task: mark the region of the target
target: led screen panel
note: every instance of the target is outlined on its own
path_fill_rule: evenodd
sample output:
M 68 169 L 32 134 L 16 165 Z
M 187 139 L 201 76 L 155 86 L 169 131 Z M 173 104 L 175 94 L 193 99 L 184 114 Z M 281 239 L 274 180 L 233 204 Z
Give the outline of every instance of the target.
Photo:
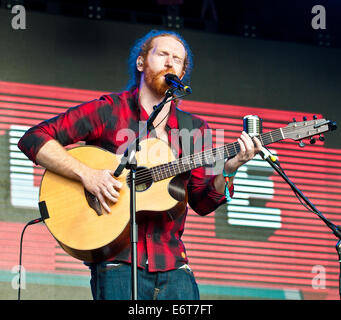
M 190 262 L 199 284 L 201 293 L 208 297 L 219 298 L 230 297 L 284 299 L 338 299 L 338 282 L 339 266 L 335 247 L 336 239 L 320 218 L 305 208 L 295 196 L 286 182 L 258 156 L 239 169 L 235 179 L 235 193 L 232 201 L 203 218 L 189 209 L 185 232 L 183 236 Z M 17 142 L 28 128 L 65 110 L 69 107 L 97 98 L 104 92 L 5 82 L 0 82 L 0 135 L 2 183 L 0 188 L 1 202 L 0 243 L 3 249 L 0 253 L 0 274 L 9 281 L 13 275 L 12 270 L 18 263 L 18 255 L 20 234 L 25 223 L 33 216 L 39 216 L 38 205 L 39 184 L 44 170 L 30 161 L 17 149 Z M 312 146 L 308 139 L 304 148 L 300 148 L 297 141 L 286 140 L 269 145 L 269 149 L 277 156 L 287 175 L 324 215 L 336 224 L 341 224 L 340 208 L 341 164 L 341 150 L 328 148 L 318 139 Z M 305 115 L 309 120 L 313 118 L 312 114 L 265 108 L 259 108 L 183 100 L 180 105 L 183 110 L 197 114 L 207 121 L 213 132 L 213 147 L 236 141 L 242 130 L 244 115 L 257 115 L 263 119 L 263 132 L 286 126 L 294 117 L 300 122 Z M 23 248 L 23 264 L 26 270 L 37 276 L 35 281 L 43 283 L 49 275 L 55 275 L 61 281 L 68 281 L 69 285 L 88 285 L 89 270 L 79 261 L 69 256 L 61 249 L 42 223 L 34 226 L 27 232 Z M 325 137 L 332 138 L 332 132 Z

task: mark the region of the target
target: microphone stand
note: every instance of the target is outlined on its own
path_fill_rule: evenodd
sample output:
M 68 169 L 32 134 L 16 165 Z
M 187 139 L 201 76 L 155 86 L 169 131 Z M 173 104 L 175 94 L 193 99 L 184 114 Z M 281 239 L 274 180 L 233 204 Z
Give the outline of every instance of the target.
M 330 221 L 326 218 L 323 215 L 310 201 L 296 186 L 288 177 L 284 172 L 280 165 L 278 161 L 273 161 L 271 156 L 264 156 L 264 153 L 260 152 L 260 154 L 264 160 L 268 162 L 274 169 L 289 185 L 296 195 L 297 195 L 310 207 L 313 212 L 317 214 L 320 219 L 329 227 L 335 236 L 339 239 L 336 245 L 336 250 L 338 254 L 340 268 L 339 279 L 339 295 L 341 300 L 341 233 L 340 226 L 336 226 Z M 263 146 L 269 153 L 271 155 L 269 150 Z
M 145 127 L 141 133 L 137 137 L 126 149 L 120 163 L 113 176 L 117 177 L 121 174 L 124 168 L 130 170 L 130 229 L 131 251 L 131 274 L 132 280 L 131 284 L 132 294 L 132 300 L 137 300 L 137 253 L 138 231 L 138 226 L 136 222 L 136 173 L 137 169 L 136 152 L 140 150 L 140 140 L 145 136 L 147 136 L 153 125 L 155 119 L 166 103 L 180 97 L 175 97 L 169 100 L 173 95 L 177 88 L 171 88 L 166 91 L 164 99 L 157 105 L 153 107 L 153 111 L 148 119 Z M 147 128 L 147 132 L 145 132 L 145 128 Z

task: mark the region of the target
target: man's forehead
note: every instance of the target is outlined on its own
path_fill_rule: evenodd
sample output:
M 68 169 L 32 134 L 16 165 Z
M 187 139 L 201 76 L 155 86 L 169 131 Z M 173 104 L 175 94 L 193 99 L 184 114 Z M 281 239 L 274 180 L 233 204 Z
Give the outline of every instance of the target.
M 153 39 L 152 43 L 152 47 L 153 49 L 170 50 L 176 51 L 178 53 L 184 56 L 186 55 L 186 51 L 183 44 L 180 41 L 174 37 L 170 36 L 161 36 Z

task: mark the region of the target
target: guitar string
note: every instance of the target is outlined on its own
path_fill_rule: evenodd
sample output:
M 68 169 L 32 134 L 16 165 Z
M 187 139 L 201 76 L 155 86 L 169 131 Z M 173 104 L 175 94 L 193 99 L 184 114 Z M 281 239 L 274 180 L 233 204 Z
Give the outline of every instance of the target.
M 208 150 L 201 152 L 178 159 L 173 161 L 166 164 L 161 164 L 161 165 L 148 169 L 150 168 L 140 170 L 137 174 L 138 175 L 137 179 L 142 179 L 147 177 L 147 179 L 142 181 L 142 183 L 150 180 L 150 176 L 152 176 L 154 170 L 154 174 L 158 168 L 159 172 L 158 175 L 164 179 L 162 171 L 164 172 L 167 171 L 174 170 L 175 175 L 177 174 L 174 167 L 178 167 L 180 165 L 185 166 L 183 165 L 188 165 L 194 162 L 194 157 L 199 157 L 202 161 L 204 155 Z M 279 128 L 272 131 L 267 132 L 261 134 L 261 140 L 265 146 L 266 145 L 275 142 L 274 140 L 278 141 L 285 138 L 282 136 L 281 132 L 286 133 L 292 131 L 292 127 L 287 126 L 285 127 Z M 225 149 L 227 154 L 232 151 L 236 151 L 236 148 L 239 149 L 239 144 L 235 142 L 234 143 L 217 148 L 208 151 L 212 151 L 212 154 L 219 152 L 223 152 L 223 155 L 225 155 Z M 270 135 L 270 141 L 267 141 L 269 138 Z M 224 149 L 224 151 L 221 150 Z
M 137 180 L 139 179 L 138 183 L 142 183 L 150 181 L 150 177 L 157 175 L 162 177 L 158 181 L 165 179 L 169 176 L 167 173 L 170 173 L 172 177 L 182 171 L 176 173 L 176 167 L 182 165 L 184 170 L 184 166 L 196 164 L 194 157 L 198 157 L 200 160 L 200 166 L 205 166 L 201 164 L 204 159 L 206 153 L 206 156 L 208 152 L 212 152 L 212 155 L 216 157 L 217 153 L 222 153 L 224 157 L 226 152 L 228 156 L 231 151 L 238 151 L 235 149 L 239 149 L 239 144 L 236 142 L 219 147 L 209 150 L 204 151 L 181 158 L 168 163 L 157 166 L 149 169 L 150 168 L 140 170 L 137 174 Z M 261 140 L 264 146 L 265 145 L 284 139 L 284 138 L 281 132 L 286 133 L 293 131 L 292 127 L 287 126 L 287 127 L 280 128 L 261 134 Z M 163 177 L 163 172 L 167 172 L 166 173 L 166 177 Z M 171 170 L 174 170 L 174 174 L 171 173 Z M 187 171 L 191 170 L 190 166 L 189 168 Z M 159 173 L 155 173 L 158 169 Z M 128 180 L 130 182 L 129 177 Z
M 144 176 L 140 174 L 143 172 L 146 172 L 149 177 L 151 175 L 150 171 L 153 169 L 161 169 L 164 171 L 166 171 L 168 169 L 174 168 L 174 166 L 177 166 L 182 165 L 182 166 L 190 164 L 189 162 L 191 161 L 190 159 L 195 157 L 199 157 L 203 158 L 204 154 L 207 153 L 207 149 L 206 151 L 201 152 L 178 159 L 166 164 L 162 164 L 149 169 L 150 168 L 143 169 L 138 172 L 139 173 L 139 177 L 143 177 Z M 216 149 L 209 150 L 213 152 L 211 153 L 216 153 L 216 152 L 218 148 L 216 148 Z M 229 149 L 234 150 L 234 146 L 232 149 L 232 147 Z
M 188 170 L 186 170 L 184 166 L 186 166 L 195 163 L 194 158 L 200 156 L 202 160 L 207 151 L 211 152 L 213 156 L 217 157 L 217 152 L 223 152 L 223 155 L 225 155 L 225 151 L 229 152 L 234 151 L 236 152 L 236 148 L 239 149 L 239 144 L 236 142 L 231 144 L 234 146 L 229 145 L 225 145 L 221 147 L 205 151 L 187 156 L 176 160 L 167 164 L 163 164 L 149 169 L 150 168 L 143 169 L 137 172 L 137 182 L 140 183 L 148 182 L 152 176 L 157 174 L 161 179 L 155 181 L 163 180 L 163 179 L 168 178 L 163 176 L 163 173 L 167 173 L 166 170 L 170 173 L 170 168 L 174 169 L 174 165 L 178 166 L 182 165 L 185 171 L 191 170 L 190 166 Z M 281 135 L 277 133 L 273 134 L 273 130 L 271 139 L 269 143 L 274 142 L 273 137 L 281 139 Z M 267 138 L 264 133 L 263 135 L 263 141 L 268 139 Z M 151 172 L 153 168 L 154 170 L 158 169 L 159 172 Z M 181 172 L 174 173 L 170 175 L 173 176 Z M 200 162 L 200 166 L 203 166 L 201 160 Z M 128 181 L 130 182 L 129 176 Z M 224 149 L 224 151 L 221 150 Z
M 221 148 L 210 150 L 210 152 L 196 154 L 189 157 L 184 158 L 181 160 L 172 162 L 169 164 L 158 167 L 153 173 L 157 174 L 163 178 L 163 173 L 166 169 L 169 172 L 174 171 L 174 173 L 178 173 L 174 167 L 174 165 L 182 166 L 184 171 L 186 171 L 187 166 L 189 166 L 188 170 L 192 169 L 191 168 L 190 164 L 200 164 L 200 166 L 203 166 L 203 163 L 207 164 L 207 163 L 204 158 L 206 154 L 208 157 L 212 156 L 216 158 L 217 158 L 217 154 L 219 156 L 218 160 L 223 158 L 224 157 L 226 152 L 231 154 L 231 151 L 235 151 L 235 152 L 239 151 L 239 144 L 234 143 L 232 146 L 229 146 Z
M 204 151 L 181 158 L 168 163 L 159 165 L 152 168 L 148 168 L 137 171 L 136 176 L 136 181 L 139 185 L 150 181 L 150 178 L 153 178 L 153 172 L 155 177 L 157 174 L 161 179 L 155 181 L 159 181 L 167 178 L 169 172 L 173 176 L 181 172 L 176 173 L 175 169 L 181 165 L 182 165 L 184 170 L 185 166 L 189 165 L 189 169 L 185 171 L 190 171 L 191 169 L 190 164 L 198 164 L 194 158 L 196 157 L 200 159 L 200 166 L 205 166 L 201 164 L 206 154 L 212 155 L 216 158 L 218 153 L 224 157 L 227 152 L 227 154 L 239 151 L 239 142 L 235 142 L 220 147 L 209 150 Z M 280 132 L 280 129 L 276 129 L 276 130 L 262 134 L 262 142 L 266 141 L 264 145 L 275 142 L 274 140 L 283 138 Z M 127 183 L 130 183 L 130 179 L 128 175 Z M 166 173 L 166 177 L 163 177 L 163 173 Z M 174 174 L 171 173 L 171 170 L 174 170 Z M 159 171 L 155 173 L 158 169 Z

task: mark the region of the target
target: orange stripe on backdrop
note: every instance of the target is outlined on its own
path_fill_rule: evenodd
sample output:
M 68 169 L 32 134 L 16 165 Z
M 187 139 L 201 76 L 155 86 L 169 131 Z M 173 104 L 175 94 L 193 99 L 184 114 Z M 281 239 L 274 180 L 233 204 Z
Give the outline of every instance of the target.
M 303 178 L 302 177 L 306 178 L 306 182 L 310 181 L 307 179 L 317 180 L 315 179 L 320 179 L 324 181 L 325 184 L 327 180 L 328 181 L 328 185 L 333 185 L 333 181 L 331 180 L 336 180 L 341 179 L 341 175 L 329 174 L 325 174 L 316 172 L 316 173 L 304 171 L 296 170 L 290 170 L 286 169 L 285 171 L 288 177 L 294 182 L 296 181 L 297 177 Z M 335 184 L 339 186 L 339 183 Z M 277 176 L 273 176 L 271 177 L 275 177 Z M 283 178 L 281 178 L 282 180 L 283 182 Z
M 324 181 L 326 181 L 328 178 L 333 177 L 335 178 L 335 176 L 328 175 L 319 175 L 312 179 L 298 178 L 295 176 L 291 177 L 289 176 L 291 180 L 297 184 L 302 187 L 303 185 L 309 187 L 306 185 L 321 185 L 321 183 L 320 179 Z M 284 183 L 284 182 L 283 178 L 278 175 L 274 175 L 269 178 L 277 183 Z M 341 187 L 341 182 L 336 181 L 328 180 L 328 187 L 333 186 L 337 186 Z M 295 173 L 294 171 L 290 171 L 291 174 Z M 321 186 L 322 190 L 326 186 Z M 338 178 L 337 175 L 336 178 Z
M 256 262 L 252 261 L 238 260 L 224 260 L 216 258 L 202 260 L 202 259 L 193 257 L 190 259 L 191 265 L 204 264 L 204 265 L 219 266 L 232 266 L 248 269 L 246 268 L 251 268 L 255 270 L 261 269 L 266 270 L 270 269 L 283 270 L 296 270 L 306 272 L 310 272 L 311 275 L 312 268 L 310 264 L 303 265 L 297 264 L 281 263 L 277 263 L 262 261 Z M 337 274 L 338 272 L 338 268 L 334 268 L 331 266 L 327 266 L 328 273 L 332 273 Z
M 236 118 L 208 115 L 204 114 L 206 115 L 200 116 L 209 123 L 211 123 L 210 127 L 213 128 L 218 128 L 218 126 L 222 126 L 224 127 L 233 129 L 238 131 L 239 133 L 243 128 L 243 120 L 240 115 Z M 273 121 L 272 122 L 266 121 L 262 121 L 263 127 L 263 132 L 276 129 L 287 125 L 289 123 L 285 121 L 281 122 L 277 122 Z
M 341 212 L 341 206 L 340 208 L 341 203 L 336 199 L 340 196 L 336 195 L 333 198 L 333 196 L 329 194 L 305 192 L 304 194 L 313 202 L 316 207 L 325 206 L 331 206 L 334 208 L 327 207 L 323 207 L 325 212 L 332 212 L 337 213 Z M 290 203 L 297 204 L 297 209 L 302 209 L 303 207 L 295 196 L 293 192 L 288 191 L 287 196 L 283 196 L 283 192 L 280 196 L 276 194 L 274 196 L 271 200 L 273 208 L 274 207 L 278 207 L 277 203 L 282 202 L 286 203 L 286 204 Z M 324 196 L 328 198 L 329 197 L 330 199 L 325 199 L 327 198 L 322 199 Z M 331 199 L 335 199 L 335 201 L 331 200 Z M 275 192 L 277 193 L 277 188 Z
M 39 97 L 64 100 L 81 101 L 86 101 L 97 98 L 101 95 L 107 93 L 107 92 L 88 90 L 76 89 L 64 88 L 52 86 L 29 84 L 25 84 L 21 83 L 0 81 L 0 93 L 11 94 L 21 96 Z
M 12 102 L 16 103 L 31 104 L 35 104 L 39 106 L 49 106 L 67 108 L 70 106 L 75 104 L 76 102 L 72 101 L 72 102 L 68 101 L 56 100 L 48 99 L 34 98 L 24 97 L 5 95 L 0 95 L 0 101 Z M 81 101 L 78 102 L 81 103 Z
M 257 269 L 257 274 L 261 275 L 262 280 L 260 281 L 265 281 L 269 282 L 273 280 L 273 276 L 279 276 L 284 277 L 291 278 L 291 283 L 295 283 L 294 279 L 299 278 L 306 279 L 305 284 L 311 285 L 311 280 L 313 277 L 311 270 L 303 270 L 305 271 L 298 270 L 292 271 L 272 269 L 271 267 L 266 269 Z M 252 278 L 255 270 L 251 268 L 245 268 L 229 266 L 216 265 L 214 268 L 214 272 L 217 272 L 226 274 L 226 279 L 235 279 L 234 276 L 242 276 L 244 275 Z M 212 267 L 207 265 L 197 264 L 196 267 L 196 272 L 202 272 L 207 271 L 207 276 L 211 277 L 216 273 L 211 273 Z M 335 287 L 335 280 L 338 280 L 338 273 L 332 273 L 328 275 L 329 284 Z
M 273 235 L 268 238 L 269 241 L 285 243 L 289 243 L 300 244 L 309 245 L 322 246 L 320 247 L 328 246 L 332 247 L 334 250 L 335 242 L 333 239 L 328 240 L 316 239 L 308 239 L 304 238 L 302 239 L 297 237 L 286 237 Z
M 220 280 L 204 279 L 199 282 L 200 283 L 206 284 L 214 286 L 230 286 L 243 289 L 244 288 L 256 288 L 279 289 L 284 291 L 291 290 L 297 291 L 297 293 L 301 295 L 305 299 L 324 300 L 322 299 L 331 300 L 339 300 L 339 296 L 337 288 L 321 288 L 317 289 L 310 286 L 303 287 L 303 286 L 292 284 L 287 284 L 284 286 L 275 282 L 271 283 L 266 283 L 262 282 L 260 283 L 254 282 L 250 282 L 246 284 L 242 281 L 234 280 Z
M 335 241 L 331 240 L 314 239 L 310 239 L 302 238 L 304 239 L 297 238 L 297 236 L 294 238 L 288 237 L 270 236 L 268 239 L 269 241 L 287 243 L 299 243 L 308 245 L 331 246 L 331 247 L 335 246 Z M 196 230 L 196 226 L 195 226 L 191 224 L 187 226 L 188 232 L 186 232 L 186 235 L 189 234 L 192 236 L 198 236 L 214 238 L 216 237 L 216 231 Z
M 191 249 L 198 248 L 204 251 L 210 251 L 251 254 L 256 255 L 279 256 L 284 257 L 297 255 L 302 258 L 327 260 L 334 257 L 335 248 L 317 246 L 301 245 L 302 244 L 295 245 L 284 243 L 266 241 L 249 241 L 225 239 L 207 238 L 191 236 L 186 234 L 186 240 L 189 244 Z M 250 252 L 250 248 L 252 248 L 252 252 Z M 285 263 L 285 260 L 281 261 Z
M 312 159 L 312 154 L 310 157 L 304 158 L 297 157 L 289 154 L 289 158 L 288 156 L 281 155 L 278 160 L 282 162 L 298 164 L 303 164 L 307 165 L 307 162 L 309 162 L 309 165 L 312 170 L 315 170 L 316 166 L 319 167 L 319 166 L 328 167 L 328 171 L 330 166 L 333 169 L 335 169 L 335 172 L 339 172 L 337 168 L 341 167 L 341 161 L 334 161 L 323 159 L 325 160 L 317 160 L 313 158 Z
M 302 152 L 302 156 L 303 155 L 307 152 L 320 153 L 325 154 L 323 153 L 330 154 L 341 154 L 341 149 L 338 149 L 326 148 L 322 146 L 307 144 L 306 144 L 303 149 L 298 146 L 298 142 L 290 143 L 284 143 L 280 142 L 282 143 L 274 143 L 270 145 L 270 149 L 272 148 L 276 149 L 276 148 L 280 149 L 293 150 Z M 291 140 L 287 140 L 285 141 L 289 141 Z
M 269 109 L 242 106 L 228 105 L 219 104 L 202 102 L 197 102 L 184 100 L 181 104 L 180 108 L 186 111 L 191 112 L 211 115 L 210 114 L 214 113 L 216 115 L 221 115 L 221 116 L 242 118 L 246 115 L 253 114 L 257 114 L 261 118 L 268 121 L 291 122 L 294 116 L 298 122 L 306 115 L 308 119 L 312 120 L 313 114 L 294 111 L 274 110 L 277 112 L 269 112 Z M 323 118 L 321 114 L 316 114 L 318 118 Z M 212 112 L 207 112 L 210 110 L 215 110 Z
M 318 226 L 320 223 L 320 229 L 325 230 L 330 230 L 329 228 L 325 229 L 325 224 L 317 216 L 317 215 L 308 211 L 301 205 L 297 207 L 297 210 L 288 210 L 282 209 L 280 213 L 281 217 L 296 217 L 301 218 L 314 219 L 314 221 L 319 221 Z M 214 224 L 215 218 L 213 214 L 203 217 L 196 214 L 193 210 L 189 209 L 189 213 L 186 219 L 186 222 L 197 223 L 201 225 L 209 225 Z M 324 214 L 327 217 L 333 221 L 337 224 L 341 223 L 340 215 Z M 316 232 L 312 232 L 310 236 L 316 235 Z M 301 224 L 298 224 L 298 227 L 305 227 Z M 330 236 L 330 234 L 326 232 L 325 236 Z M 308 221 L 303 219 L 302 219 L 302 221 Z M 314 228 L 311 224 L 310 227 Z M 278 229 L 283 231 L 283 226 L 282 229 Z M 322 235 L 322 233 L 319 234 Z
M 335 163 L 339 163 L 341 159 L 341 155 L 333 154 L 334 153 L 329 153 L 328 149 L 324 148 L 324 152 L 322 153 L 315 152 L 311 151 L 307 151 L 306 149 L 301 149 L 297 146 L 296 148 L 290 149 L 285 149 L 286 145 L 282 144 L 281 143 L 280 150 L 280 154 L 278 154 L 278 157 L 281 162 L 283 156 L 288 156 L 293 157 L 297 159 L 306 159 L 304 160 L 309 161 L 312 159 L 318 159 L 325 160 L 328 165 L 330 159 L 331 160 L 335 160 L 339 161 Z M 269 147 L 270 151 L 272 149 L 276 150 L 277 149 L 272 146 L 274 145 L 270 145 Z M 311 148 L 314 149 L 314 147 Z
M 327 243 L 333 247 L 334 249 L 335 241 L 331 233 L 330 229 L 323 225 L 315 227 L 308 224 L 289 224 L 288 222 L 284 221 L 281 228 L 274 231 L 273 237 L 278 236 L 286 236 L 285 239 L 288 239 L 288 242 L 296 243 L 295 240 L 302 243 L 319 245 L 323 242 Z M 224 227 L 225 226 L 217 226 L 214 228 L 205 229 L 201 229 L 197 227 L 196 221 L 200 221 L 201 217 L 195 218 L 195 217 L 187 216 L 186 229 L 191 231 L 185 231 L 184 236 L 205 236 L 216 240 L 216 232 L 215 228 Z M 207 220 L 206 225 L 214 224 L 214 220 Z M 257 246 L 262 246 L 262 244 L 258 241 L 256 242 L 250 242 Z M 286 212 L 281 212 L 281 217 L 286 215 Z M 232 242 L 228 241 L 224 244 L 227 245 Z M 263 245 L 268 246 L 268 242 L 265 242 Z M 271 235 L 270 234 L 268 241 L 273 239 L 270 239 Z M 220 243 L 217 239 L 217 241 L 213 243 Z M 242 243 L 240 239 L 237 243 Z M 212 241 L 207 239 L 207 243 L 208 242 Z M 226 238 L 228 238 L 228 234 L 226 234 Z M 317 239 L 315 243 L 313 239 Z M 197 241 L 200 242 L 199 237 Z M 281 242 L 285 242 L 284 240 Z
M 341 174 L 341 167 L 340 169 L 336 168 L 332 168 L 316 166 L 308 165 L 300 165 L 296 164 L 282 163 L 281 161 L 281 164 L 284 170 L 288 169 L 295 170 L 307 171 L 318 172 L 325 172 L 330 174 L 331 173 Z
M 303 184 L 301 180 L 301 184 L 299 185 L 298 186 L 301 191 L 312 191 L 312 195 L 314 191 L 315 192 L 324 196 L 326 194 L 327 197 L 333 198 L 333 194 L 334 192 L 336 197 L 339 197 L 341 192 L 340 188 L 336 188 L 327 186 L 312 186 L 307 184 Z M 276 189 L 276 194 L 284 194 L 286 195 L 291 194 L 292 196 L 292 189 L 287 185 L 281 177 L 282 180 L 278 182 L 276 181 L 278 189 Z M 316 185 L 322 183 L 319 181 L 314 181 Z M 310 184 L 310 181 L 306 180 L 303 182 L 309 182 Z M 295 178 L 296 183 L 299 182 Z
M 26 111 L 32 112 L 34 116 L 36 110 L 37 111 L 46 113 L 50 113 L 50 117 L 51 117 L 59 113 L 66 111 L 68 109 L 65 107 L 61 108 L 57 107 L 49 107 L 41 105 L 24 104 L 12 103 L 8 103 L 0 102 L 0 110 L 2 110 L 4 116 L 8 114 L 4 111 L 13 110 L 17 111 L 18 115 L 21 117 L 27 117 L 27 113 L 24 112 Z M 29 115 L 30 118 L 33 115 Z
M 240 274 L 235 274 L 231 273 L 227 274 L 222 272 L 221 273 L 213 272 L 204 272 L 200 270 L 204 267 L 200 267 L 198 271 L 194 272 L 196 276 L 201 278 L 216 279 L 242 280 L 246 279 L 247 277 L 248 281 L 273 283 L 280 283 L 284 285 L 289 284 L 308 286 L 311 287 L 312 283 L 312 279 L 304 279 L 296 277 L 285 277 L 277 276 L 279 277 L 271 276 L 265 276 L 249 274 L 248 275 Z M 332 281 L 326 280 L 325 285 L 329 287 L 338 287 L 337 281 Z
M 232 132 L 225 131 L 227 132 L 224 132 L 225 139 L 223 140 L 218 134 L 218 139 L 216 139 L 214 135 L 212 139 L 213 141 L 213 148 L 217 142 L 218 146 L 219 146 L 223 144 L 234 143 L 241 134 L 241 131 L 235 132 L 230 133 Z M 299 143 L 300 142 L 288 139 L 276 143 L 272 143 L 268 145 L 268 148 L 277 148 L 279 149 L 287 147 L 287 149 L 300 150 Z M 318 150 L 319 146 L 323 146 L 324 142 L 317 140 L 315 144 L 311 146 L 308 139 L 304 139 L 303 142 L 306 143 L 305 146 L 302 151 L 315 151 L 315 147 L 317 153 L 319 150 Z M 320 151 L 325 152 L 326 152 L 326 148 L 322 148 Z M 328 149 L 330 152 L 335 149 Z M 234 138 L 229 138 L 230 136 Z M 337 152 L 335 153 L 341 153 L 339 152 L 335 151 Z
M 39 119 L 22 118 L 14 117 L 0 116 L 0 122 L 6 123 L 10 126 L 11 125 L 19 125 L 32 126 L 37 124 L 46 119 L 48 119 L 48 117 L 44 117 L 46 118 L 44 119 L 37 118 Z
M 23 111 L 4 109 L 0 109 L 0 115 L 4 116 L 15 117 L 39 119 L 41 119 L 45 120 L 50 118 L 54 115 L 43 112 L 39 112 L 27 111 Z M 37 108 L 37 106 L 31 106 L 31 108 Z
M 207 260 L 213 258 L 217 259 L 221 259 L 227 262 L 240 260 L 243 261 L 248 261 L 267 262 L 270 264 L 274 262 L 284 264 L 291 263 L 295 265 L 308 265 L 312 266 L 316 265 L 317 260 L 319 265 L 321 264 L 325 266 L 330 265 L 337 269 L 337 264 L 333 263 L 329 261 L 312 259 L 303 258 L 297 257 L 292 257 L 290 256 L 286 258 L 274 256 L 268 256 L 264 255 L 264 256 L 256 254 L 255 255 L 251 254 L 231 253 L 211 251 L 204 251 L 200 252 L 200 251 L 194 249 L 188 248 L 187 252 L 189 253 L 188 255 L 190 258 L 195 257 L 202 259 L 202 263 L 205 264 Z M 247 281 L 247 278 L 244 280 Z
M 266 206 L 267 207 L 275 207 L 281 209 L 289 209 L 294 210 L 298 208 L 297 204 L 290 204 L 286 203 L 276 202 L 276 204 L 267 203 Z M 319 210 L 324 213 L 333 213 L 340 214 L 340 208 L 328 207 L 323 206 L 319 206 L 318 209 Z

